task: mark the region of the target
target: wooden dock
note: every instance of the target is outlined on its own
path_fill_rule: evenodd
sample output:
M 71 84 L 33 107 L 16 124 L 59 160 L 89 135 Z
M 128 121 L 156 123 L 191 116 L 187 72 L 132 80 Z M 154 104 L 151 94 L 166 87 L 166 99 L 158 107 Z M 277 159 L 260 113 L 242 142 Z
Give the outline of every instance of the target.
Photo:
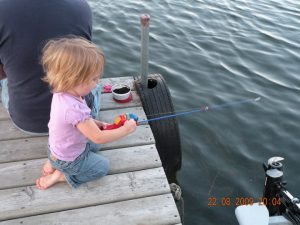
M 66 224 L 136 225 L 181 224 L 181 220 L 172 195 L 155 145 L 155 141 L 149 125 L 138 126 L 136 132 L 117 142 L 103 145 L 100 153 L 109 158 L 111 167 L 108 175 L 101 179 L 84 184 L 77 189 L 72 189 L 65 183 L 58 184 L 44 191 L 35 188 L 35 180 L 40 176 L 42 165 L 46 161 L 47 143 L 48 137 L 34 137 L 21 132 L 14 127 L 7 114 L 0 103 L 0 225 L 10 225 L 20 224 L 25 225 Z M 139 97 L 133 90 L 133 99 L 130 103 L 119 104 L 114 102 L 111 93 L 102 93 L 101 98 L 101 105 L 100 120 L 110 122 L 121 113 L 134 113 L 141 119 L 146 119 Z M 102 83 L 114 84 L 121 81 L 133 85 L 133 77 L 103 79 Z

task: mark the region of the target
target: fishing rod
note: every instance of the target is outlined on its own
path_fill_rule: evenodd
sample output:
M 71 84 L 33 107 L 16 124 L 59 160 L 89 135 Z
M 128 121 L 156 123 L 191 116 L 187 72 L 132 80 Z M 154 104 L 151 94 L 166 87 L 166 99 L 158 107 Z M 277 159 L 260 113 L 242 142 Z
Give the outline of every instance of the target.
M 125 121 L 130 119 L 134 119 L 137 123 L 138 126 L 141 125 L 154 121 L 166 119 L 180 116 L 187 115 L 198 112 L 204 112 L 214 110 L 218 110 L 223 108 L 235 106 L 244 104 L 249 103 L 258 102 L 261 98 L 262 97 L 259 97 L 255 98 L 247 99 L 236 101 L 234 101 L 226 103 L 216 105 L 206 106 L 199 108 L 191 110 L 174 113 L 170 115 L 166 115 L 153 118 L 144 120 L 138 121 L 138 117 L 134 114 L 130 113 L 124 114 L 122 114 L 115 118 L 114 123 L 112 124 L 107 125 L 104 129 L 105 130 L 109 130 L 118 128 L 124 125 Z
M 258 102 L 261 98 L 262 97 L 258 97 L 256 98 L 252 99 L 247 99 L 236 101 L 220 104 L 216 105 L 206 106 L 196 109 L 185 111 L 178 113 L 174 113 L 174 114 L 157 117 L 150 119 L 139 121 L 137 121 L 138 125 L 139 125 L 150 122 L 159 120 L 166 119 L 179 116 L 187 115 L 198 112 L 204 112 L 212 110 L 218 110 L 222 108 L 229 107 L 236 105 L 239 105 L 252 102 Z

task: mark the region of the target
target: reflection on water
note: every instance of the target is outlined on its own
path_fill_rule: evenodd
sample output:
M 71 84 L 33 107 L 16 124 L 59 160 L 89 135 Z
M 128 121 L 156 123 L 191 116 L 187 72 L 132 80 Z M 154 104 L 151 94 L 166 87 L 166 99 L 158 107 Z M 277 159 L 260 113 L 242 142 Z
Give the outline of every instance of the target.
M 162 74 L 169 85 L 177 111 L 209 105 L 218 104 L 261 96 L 261 101 L 255 104 L 249 104 L 213 111 L 198 113 L 178 118 L 182 140 L 183 162 L 182 170 L 177 175 L 182 188 L 185 201 L 185 225 L 208 224 L 237 224 L 234 214 L 234 199 L 244 197 L 252 197 L 258 200 L 262 195 L 264 180 L 264 173 L 261 164 L 274 155 L 285 157 L 285 175 L 289 190 L 296 196 L 300 196 L 299 188 L 300 178 L 297 174 L 297 166 L 300 160 L 299 145 L 300 130 L 297 123 L 300 119 L 299 99 L 300 87 L 299 69 L 300 31 L 300 2 L 293 0 L 260 0 L 256 1 L 240 0 L 232 1 L 228 0 L 212 1 L 203 0 L 175 1 L 135 1 L 131 0 L 117 1 L 104 1 L 88 0 L 94 11 L 94 41 L 103 48 L 107 61 L 105 76 L 126 76 L 139 74 L 140 68 L 140 33 L 139 14 L 150 13 L 149 72 Z M 214 206 L 208 207 L 209 199 L 214 198 L 220 202 L 224 197 L 231 198 L 231 206 Z

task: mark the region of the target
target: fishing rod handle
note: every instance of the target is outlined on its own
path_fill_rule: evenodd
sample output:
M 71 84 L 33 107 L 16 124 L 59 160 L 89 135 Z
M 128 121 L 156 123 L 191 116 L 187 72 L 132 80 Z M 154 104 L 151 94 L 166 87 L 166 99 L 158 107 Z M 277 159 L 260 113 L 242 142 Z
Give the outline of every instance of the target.
M 124 123 L 128 120 L 133 119 L 137 122 L 138 121 L 138 117 L 134 114 L 130 113 L 124 113 L 122 114 L 121 114 L 114 119 L 114 123 L 106 125 L 102 130 L 109 130 L 116 129 L 124 125 Z

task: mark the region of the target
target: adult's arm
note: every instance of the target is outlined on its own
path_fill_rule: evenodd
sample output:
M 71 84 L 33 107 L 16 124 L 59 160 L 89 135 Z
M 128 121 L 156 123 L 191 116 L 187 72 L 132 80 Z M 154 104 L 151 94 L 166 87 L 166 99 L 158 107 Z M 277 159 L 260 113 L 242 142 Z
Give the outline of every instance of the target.
M 4 71 L 3 65 L 0 63 L 0 80 L 4 79 L 5 77 L 6 79 L 6 75 Z

